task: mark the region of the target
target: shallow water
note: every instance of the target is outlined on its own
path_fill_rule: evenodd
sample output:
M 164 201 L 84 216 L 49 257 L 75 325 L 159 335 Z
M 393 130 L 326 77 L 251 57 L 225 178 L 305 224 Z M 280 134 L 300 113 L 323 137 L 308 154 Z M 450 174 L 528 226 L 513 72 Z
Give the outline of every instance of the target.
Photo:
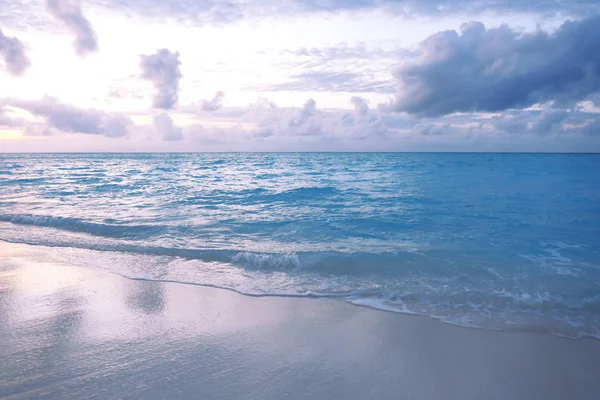
M 172 154 L 0 155 L 0 241 L 103 251 L 95 265 L 130 278 L 172 281 L 223 287 L 255 295 L 335 296 L 352 303 L 393 311 L 426 315 L 451 323 L 497 329 L 534 330 L 572 337 L 600 337 L 600 177 L 600 155 L 468 154 L 223 154 Z

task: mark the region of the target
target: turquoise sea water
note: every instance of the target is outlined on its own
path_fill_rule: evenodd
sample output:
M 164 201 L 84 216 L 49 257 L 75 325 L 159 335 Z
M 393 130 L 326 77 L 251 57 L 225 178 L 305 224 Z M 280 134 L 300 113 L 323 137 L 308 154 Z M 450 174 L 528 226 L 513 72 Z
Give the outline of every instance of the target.
M 351 303 L 398 312 L 424 315 L 459 325 L 498 329 L 534 330 L 567 336 L 600 338 L 600 155 L 328 153 L 225 154 L 122 154 L 0 155 L 0 241 L 95 251 L 95 265 L 128 278 L 171 281 L 221 287 L 251 295 L 334 296 Z

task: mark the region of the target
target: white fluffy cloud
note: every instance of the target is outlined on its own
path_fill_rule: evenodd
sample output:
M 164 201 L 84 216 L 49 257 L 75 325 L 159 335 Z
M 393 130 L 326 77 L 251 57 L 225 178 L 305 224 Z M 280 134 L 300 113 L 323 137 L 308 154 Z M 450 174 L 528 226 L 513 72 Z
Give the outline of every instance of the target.
M 163 113 L 153 117 L 153 123 L 155 128 L 164 140 L 169 141 L 177 141 L 183 139 L 183 134 L 182 129 L 174 125 L 173 119 L 165 113 Z
M 40 100 L 26 100 L 8 99 L 0 100 L 0 104 L 8 105 L 15 108 L 25 110 L 35 116 L 43 119 L 44 123 L 28 122 L 22 119 L 18 120 L 26 133 L 31 135 L 50 134 L 55 130 L 60 132 L 99 135 L 110 137 L 120 137 L 125 136 L 129 133 L 128 129 L 132 122 L 130 118 L 122 114 L 107 112 L 95 109 L 86 109 L 62 103 L 58 99 L 47 96 Z
M 50 12 L 55 18 L 66 26 L 75 36 L 74 46 L 78 55 L 83 56 L 87 54 L 98 50 L 98 41 L 97 36 L 88 19 L 83 15 L 80 4 L 78 0 L 46 0 L 47 7 Z
M 352 96 L 350 100 L 351 103 L 354 107 L 355 111 L 358 115 L 365 116 L 369 113 L 369 110 L 368 101 L 361 97 L 357 96 Z
M 179 82 L 182 76 L 179 66 L 180 66 L 179 52 L 172 52 L 167 49 L 160 49 L 154 54 L 141 56 L 140 65 L 142 72 L 142 78 L 148 80 L 153 83 L 157 92 L 153 101 L 153 107 L 167 110 L 173 108 L 178 100 Z
M 211 100 L 205 100 L 201 101 L 199 107 L 201 111 L 211 112 L 218 110 L 223 107 L 223 102 L 225 95 L 222 91 L 217 91 Z
M 0 56 L 4 62 L 4 65 L 0 64 L 2 66 L 12 75 L 22 75 L 30 65 L 30 62 L 26 54 L 24 44 L 18 39 L 14 37 L 5 36 L 2 30 L 0 28 Z

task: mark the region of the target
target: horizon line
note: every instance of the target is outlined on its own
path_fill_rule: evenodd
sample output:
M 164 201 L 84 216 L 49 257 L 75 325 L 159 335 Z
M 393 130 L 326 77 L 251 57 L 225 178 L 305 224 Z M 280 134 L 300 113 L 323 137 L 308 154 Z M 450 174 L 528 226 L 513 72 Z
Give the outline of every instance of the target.
M 566 154 L 576 154 L 587 155 L 600 154 L 600 152 L 563 152 L 541 151 L 191 151 L 187 152 L 183 151 L 110 151 L 59 151 L 37 152 L 10 152 L 0 151 L 0 155 L 29 154 L 27 155 L 37 154 L 41 155 L 46 154 L 138 154 L 236 154 L 330 154 Z

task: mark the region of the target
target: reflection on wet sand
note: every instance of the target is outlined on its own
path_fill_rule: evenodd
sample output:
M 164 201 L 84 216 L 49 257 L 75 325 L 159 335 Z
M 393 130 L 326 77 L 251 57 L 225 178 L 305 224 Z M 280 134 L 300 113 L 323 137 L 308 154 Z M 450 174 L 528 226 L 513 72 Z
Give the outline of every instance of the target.
M 143 313 L 148 314 L 159 314 L 164 310 L 165 302 L 164 285 L 158 282 L 151 285 L 140 285 L 130 282 L 128 285 L 127 305 L 132 310 L 138 310 Z
M 238 399 L 365 399 L 481 399 L 598 399 L 600 388 L 596 378 L 600 372 L 600 342 L 591 340 L 569 340 L 538 334 L 496 332 L 454 327 L 424 318 L 385 313 L 324 299 L 249 298 L 228 291 L 187 285 L 129 280 L 97 269 L 73 265 L 80 257 L 46 248 L 8 245 L 0 242 L 0 397 L 66 399 L 163 399 L 167 398 Z

